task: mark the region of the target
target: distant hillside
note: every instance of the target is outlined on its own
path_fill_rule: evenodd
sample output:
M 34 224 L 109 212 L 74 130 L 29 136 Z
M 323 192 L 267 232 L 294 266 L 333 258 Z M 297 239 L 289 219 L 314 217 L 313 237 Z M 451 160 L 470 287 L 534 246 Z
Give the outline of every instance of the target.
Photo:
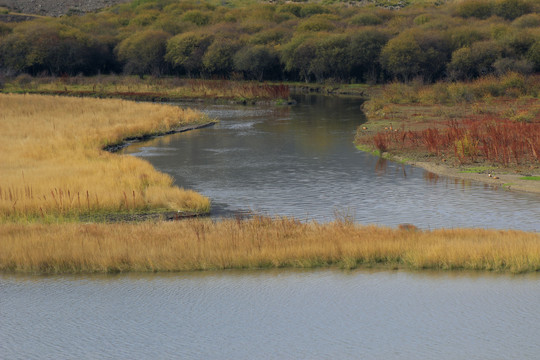
M 6 7 L 12 11 L 21 13 L 54 16 L 58 16 L 66 14 L 80 14 L 93 11 L 110 6 L 131 1 L 132 0 L 0 0 L 0 6 Z

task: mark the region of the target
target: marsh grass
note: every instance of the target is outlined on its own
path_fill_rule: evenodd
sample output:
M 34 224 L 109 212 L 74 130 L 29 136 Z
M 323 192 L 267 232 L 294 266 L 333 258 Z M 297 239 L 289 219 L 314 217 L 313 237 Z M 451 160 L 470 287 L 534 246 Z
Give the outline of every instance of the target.
M 54 219 L 70 219 L 82 214 L 127 211 L 137 212 L 160 208 L 201 212 L 208 211 L 210 205 L 208 199 L 194 192 L 174 187 L 172 178 L 155 170 L 148 162 L 129 156 L 115 155 L 102 150 L 105 146 L 121 142 L 124 138 L 168 131 L 182 125 L 206 120 L 201 113 L 176 107 L 119 100 L 104 100 L 30 95 L 0 94 L 0 154 L 0 222 L 24 220 L 47 221 Z
M 523 232 L 474 229 L 455 229 L 428 231 L 411 231 L 371 226 L 362 226 L 343 220 L 324 224 L 299 222 L 288 218 L 271 218 L 258 216 L 247 220 L 233 219 L 216 222 L 206 219 L 191 220 L 176 222 L 151 222 L 124 224 L 29 224 L 0 224 L 0 271 L 31 273 L 105 273 L 135 271 L 142 272 L 275 268 L 306 268 L 334 266 L 347 269 L 359 267 L 387 266 L 391 268 L 501 271 L 517 273 L 540 270 L 540 234 Z
M 202 99 L 243 101 L 274 100 L 289 99 L 289 86 L 281 84 L 269 84 L 256 82 L 224 80 L 214 80 L 147 77 L 143 79 L 131 76 L 101 75 L 92 77 L 68 77 L 52 78 L 48 77 L 36 78 L 25 76 L 6 82 L 4 92 L 21 92 L 87 96 L 114 97 L 133 99 L 159 99 L 163 100 Z

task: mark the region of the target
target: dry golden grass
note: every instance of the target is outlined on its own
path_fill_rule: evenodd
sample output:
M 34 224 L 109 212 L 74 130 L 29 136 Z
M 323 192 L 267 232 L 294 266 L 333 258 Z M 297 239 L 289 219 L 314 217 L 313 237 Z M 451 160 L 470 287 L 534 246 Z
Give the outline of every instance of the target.
M 372 226 L 361 226 L 342 221 L 324 224 L 304 223 L 289 219 L 274 219 L 256 217 L 250 220 L 224 220 L 217 223 L 207 219 L 175 222 L 148 222 L 133 224 L 70 224 L 54 225 L 32 224 L 28 225 L 12 224 L 0 224 L 0 271 L 35 273 L 82 273 L 138 271 L 178 271 L 243 268 L 338 266 L 344 268 L 384 265 L 394 268 L 429 269 L 462 269 L 519 272 L 540 271 L 540 234 L 515 231 L 504 231 L 473 229 L 422 231 L 397 230 Z
M 113 211 L 138 211 L 161 208 L 180 210 L 205 211 L 209 210 L 209 200 L 192 191 L 186 191 L 172 186 L 172 178 L 155 170 L 148 162 L 129 156 L 115 155 L 102 150 L 103 146 L 120 142 L 123 138 L 167 131 L 182 125 L 204 120 L 201 113 L 170 106 L 114 100 L 101 100 L 85 98 L 69 98 L 33 95 L 13 95 L 0 94 L 0 154 L 0 221 L 34 218 L 43 218 Z

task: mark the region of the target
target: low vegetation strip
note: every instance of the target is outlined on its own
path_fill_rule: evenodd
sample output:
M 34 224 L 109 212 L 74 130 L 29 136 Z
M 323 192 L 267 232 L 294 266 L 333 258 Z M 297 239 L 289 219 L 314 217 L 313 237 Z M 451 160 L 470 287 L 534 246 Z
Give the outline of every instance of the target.
M 172 186 L 172 178 L 157 171 L 146 161 L 129 156 L 120 156 L 104 151 L 104 147 L 120 143 L 126 138 L 167 132 L 184 125 L 209 121 L 201 113 L 172 106 L 132 102 L 120 100 L 104 100 L 30 95 L 0 94 L 0 132 L 2 139 L 0 143 L 0 174 L 0 222 L 26 220 L 46 221 L 62 219 L 76 219 L 98 213 L 117 212 L 140 212 L 161 210 L 183 210 L 197 212 L 208 212 L 210 204 L 208 199 L 194 192 Z
M 140 272 L 275 268 L 281 267 L 304 268 L 335 266 L 348 269 L 360 266 L 385 266 L 390 268 L 500 271 L 517 273 L 540 271 L 540 234 L 523 232 L 474 229 L 454 229 L 427 231 L 403 230 L 371 226 L 360 226 L 347 221 L 337 221 L 325 224 L 301 222 L 285 218 L 254 217 L 248 220 L 226 220 L 215 222 L 208 219 L 199 219 L 176 222 L 158 222 L 99 224 L 0 224 L 0 271 L 7 272 L 54 274 L 69 273 L 103 273 L 135 271 Z
M 273 102 L 283 102 L 289 98 L 289 86 L 282 84 L 269 84 L 256 82 L 194 79 L 182 79 L 174 77 L 163 77 L 157 78 L 150 76 L 143 78 L 133 76 L 101 75 L 89 77 L 64 77 L 60 78 L 48 77 L 31 77 L 27 75 L 21 75 L 12 81 L 6 81 L 2 91 L 8 93 L 27 93 L 53 95 L 78 96 L 105 98 L 109 97 L 145 101 L 159 101 L 202 100 L 220 102 L 220 101 L 242 103 Z

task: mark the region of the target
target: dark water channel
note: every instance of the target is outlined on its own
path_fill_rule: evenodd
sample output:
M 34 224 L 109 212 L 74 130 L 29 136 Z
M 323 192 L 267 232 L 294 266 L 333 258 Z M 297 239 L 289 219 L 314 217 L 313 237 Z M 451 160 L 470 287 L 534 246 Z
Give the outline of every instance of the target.
M 225 216 L 245 211 L 253 211 L 269 215 L 293 216 L 299 219 L 332 220 L 337 216 L 352 216 L 358 223 L 394 226 L 401 223 L 412 223 L 424 229 L 446 227 L 507 228 L 540 231 L 540 196 L 509 191 L 474 182 L 439 177 L 422 169 L 386 161 L 356 149 L 353 143 L 356 127 L 366 121 L 358 99 L 316 96 L 300 96 L 297 105 L 278 107 L 220 105 L 182 104 L 186 106 L 197 107 L 221 122 L 213 127 L 156 139 L 150 142 L 131 146 L 125 151 L 150 161 L 156 168 L 173 176 L 177 185 L 196 190 L 213 199 L 213 216 Z
M 0 275 L 0 358 L 16 360 L 49 359 L 377 359 L 540 359 L 540 278 L 538 274 L 518 276 L 460 273 L 424 273 L 321 270 L 303 271 L 280 271 L 200 273 L 164 275 L 137 275 L 66 277 L 35 277 Z

